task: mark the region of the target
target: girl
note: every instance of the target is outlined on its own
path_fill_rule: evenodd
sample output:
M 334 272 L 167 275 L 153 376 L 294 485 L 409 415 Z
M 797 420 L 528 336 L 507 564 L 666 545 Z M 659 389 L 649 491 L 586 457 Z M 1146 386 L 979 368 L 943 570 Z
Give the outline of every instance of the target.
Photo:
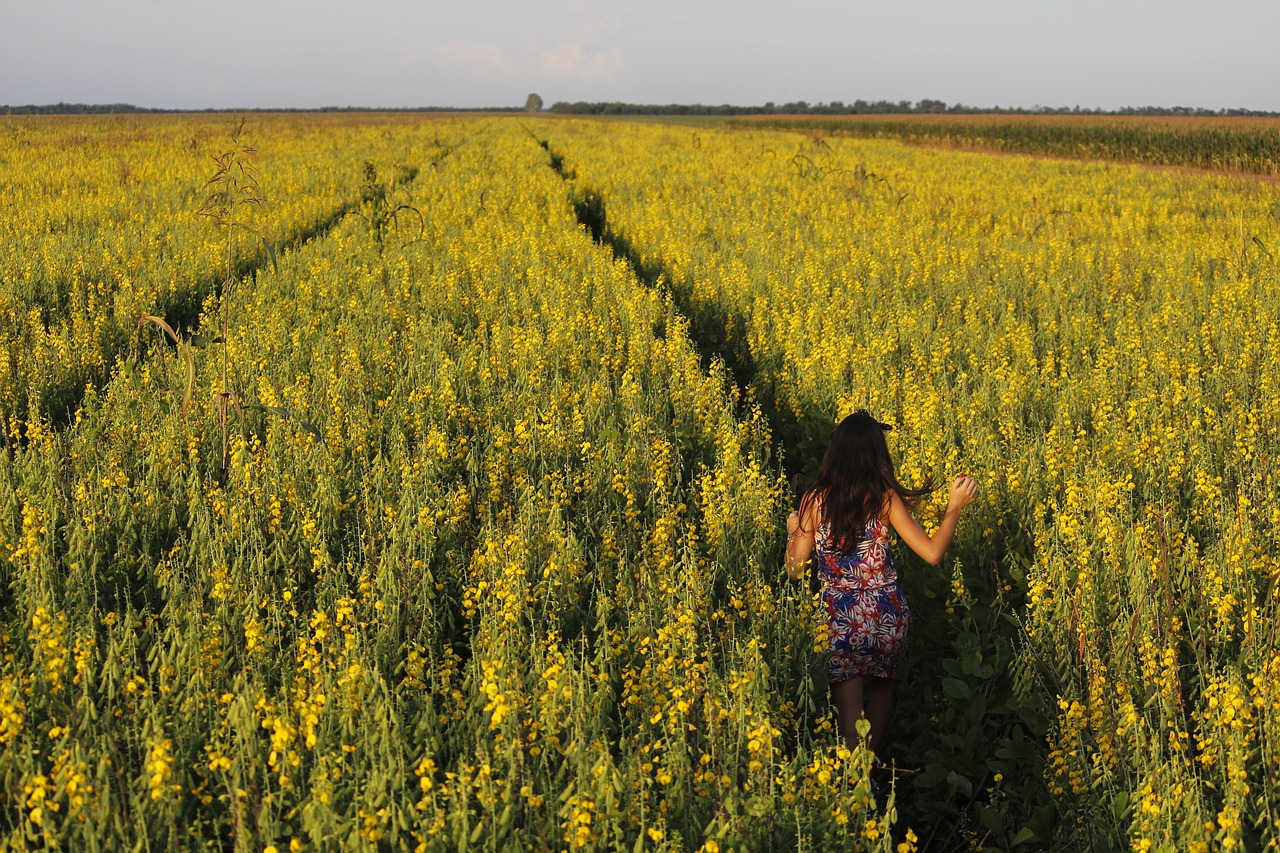
M 851 750 L 859 743 L 856 723 L 864 714 L 871 723 L 867 747 L 876 754 L 883 743 L 891 712 L 893 683 L 911 615 L 900 588 L 889 545 L 889 525 L 912 550 L 930 564 L 937 566 L 951 542 L 961 510 L 975 499 L 978 486 L 969 476 L 958 476 L 951 486 L 948 507 L 938 530 L 930 537 L 912 515 L 911 506 L 930 489 L 907 489 L 897 480 L 884 434 L 891 427 L 874 419 L 867 411 L 861 409 L 843 420 L 833 433 L 820 466 L 817 480 L 802 496 L 799 509 L 789 514 L 786 568 L 790 578 L 799 579 L 815 550 L 824 589 L 832 654 L 829 679 L 841 733 Z

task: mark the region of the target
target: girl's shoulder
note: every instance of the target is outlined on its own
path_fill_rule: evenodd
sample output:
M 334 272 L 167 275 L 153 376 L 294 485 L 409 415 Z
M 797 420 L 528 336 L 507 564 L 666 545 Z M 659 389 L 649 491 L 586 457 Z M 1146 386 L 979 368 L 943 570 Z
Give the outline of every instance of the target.
M 892 514 L 894 499 L 899 497 L 895 491 L 891 490 L 884 495 L 880 512 L 875 519 L 876 522 L 887 528 L 890 524 L 890 519 Z
M 823 506 L 822 495 L 816 491 L 808 491 L 801 497 L 800 508 L 801 517 L 802 521 L 811 521 L 818 522 L 822 520 L 823 516 Z

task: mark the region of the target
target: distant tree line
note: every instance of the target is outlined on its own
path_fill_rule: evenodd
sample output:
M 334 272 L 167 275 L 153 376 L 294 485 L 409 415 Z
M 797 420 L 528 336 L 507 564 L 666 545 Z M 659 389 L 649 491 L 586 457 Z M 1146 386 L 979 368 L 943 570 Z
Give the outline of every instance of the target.
M 241 113 L 271 113 L 396 112 L 521 112 L 526 107 L 493 107 L 471 108 L 422 106 L 418 107 L 393 107 L 325 106 L 317 108 L 295 108 L 283 107 L 261 108 L 234 108 L 172 109 L 140 107 L 132 104 L 90 104 L 61 102 L 53 105 L 0 105 L 0 114 L 26 115 L 61 114 L 192 114 L 232 112 Z
M 923 99 L 917 102 L 880 100 L 870 101 L 859 99 L 849 103 L 838 101 L 811 104 L 803 100 L 779 104 L 768 102 L 762 106 L 682 104 L 652 105 L 617 102 L 555 102 L 548 110 L 553 113 L 579 115 L 708 115 L 717 116 L 772 115 L 940 114 L 1038 114 L 1176 116 L 1274 116 L 1280 113 L 1242 109 L 1213 109 L 1186 107 L 1127 107 L 1110 111 L 1097 108 L 1036 106 L 1032 107 L 976 107 L 958 103 L 949 105 L 941 100 Z
M 58 102 L 50 105 L 28 105 L 14 106 L 6 105 L 0 106 L 0 111 L 10 114 L 103 114 L 126 113 L 159 113 L 168 111 L 157 109 L 140 107 L 130 104 L 91 104 Z
M 1126 107 L 1115 110 L 1075 107 L 978 107 L 929 99 L 915 101 L 859 100 L 848 103 L 842 101 L 818 102 L 797 101 L 778 104 L 769 101 L 762 106 L 683 104 L 654 105 L 619 102 L 556 101 L 547 112 L 569 115 L 692 115 L 709 116 L 785 115 L 932 114 L 1132 115 L 1141 116 L 1276 116 L 1280 113 L 1239 108 L 1215 110 L 1197 107 Z M 535 112 L 542 110 L 542 99 L 532 93 L 522 106 L 469 108 L 428 106 L 396 107 L 325 106 L 317 108 L 251 108 L 166 109 L 142 107 L 131 104 L 90 104 L 61 102 L 48 105 L 0 105 L 0 114 L 137 114 L 246 112 L 319 113 L 342 112 Z

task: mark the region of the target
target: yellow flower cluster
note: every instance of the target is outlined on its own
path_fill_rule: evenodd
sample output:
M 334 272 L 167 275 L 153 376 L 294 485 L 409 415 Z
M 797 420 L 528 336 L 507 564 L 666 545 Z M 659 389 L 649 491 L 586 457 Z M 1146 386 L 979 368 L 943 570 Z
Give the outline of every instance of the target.
M 103 231 L 131 222 L 139 247 L 125 241 L 94 283 L 115 299 L 96 332 L 71 322 L 57 372 L 39 348 L 15 362 L 4 410 L 14 456 L 0 478 L 0 557 L 15 582 L 23 636 L 5 639 L 3 745 L 53 844 L 117 846 L 166 837 L 218 845 L 233 837 L 275 850 L 388 845 L 439 849 L 563 838 L 565 845 L 724 848 L 862 838 L 830 815 L 854 773 L 840 772 L 799 799 L 800 767 L 835 737 L 829 722 L 810 732 L 803 709 L 813 707 L 814 600 L 777 591 L 774 554 L 784 483 L 772 466 L 769 427 L 718 366 L 708 370 L 685 315 L 579 227 L 570 189 L 538 142 L 514 122 L 388 119 L 333 122 L 265 118 L 254 128 L 259 185 L 272 203 L 255 213 L 278 251 L 275 265 L 241 247 L 255 274 L 224 286 L 217 229 L 200 220 L 196 160 L 156 147 L 147 167 L 173 176 L 139 209 L 124 201 L 103 217 Z M 127 344 L 141 314 L 179 314 L 204 339 L 187 354 Z M 366 158 L 383 174 L 417 175 L 392 187 L 358 187 L 343 167 Z M 47 418 L 62 376 L 75 376 L 74 419 Z M 127 130 L 121 145 L 181 132 L 186 119 Z M 83 820 L 50 822 L 50 805 L 86 795 Z M 146 253 L 168 261 L 172 285 L 158 286 Z M 381 192 L 402 208 L 376 232 Z M 129 804 L 124 828 L 95 804 Z M 74 786 L 49 769 L 85 761 Z M 100 724 L 76 725 L 91 705 Z M 219 411 L 228 421 L 225 469 Z M 137 268 L 127 288 L 117 269 Z M 223 394 L 223 357 L 233 400 Z
M 135 331 L 143 314 L 174 318 L 192 316 L 223 279 L 227 248 L 200 213 L 213 156 L 233 148 L 226 118 L 155 119 L 147 116 L 104 119 L 32 118 L 6 119 L 5 209 L 0 216 L 0 284 L 4 291 L 0 319 L 0 425 L 7 436 L 29 433 L 28 416 L 67 420 L 88 383 L 98 385 L 138 339 Z M 389 145 L 384 128 L 324 118 L 261 116 L 246 124 L 243 140 L 254 147 L 253 160 L 266 196 L 250 226 L 274 247 L 287 246 L 324 227 L 360 197 L 362 151 L 374 152 L 387 166 L 423 152 L 423 140 L 402 133 Z M 234 253 L 247 262 L 264 263 L 262 244 L 249 233 Z
M 173 766 L 172 745 L 170 738 L 164 738 L 152 744 L 145 766 L 148 775 L 149 796 L 153 800 L 159 800 L 181 792 L 183 786 L 173 782 Z
M 1266 182 L 1174 174 L 1101 163 L 1070 163 L 907 148 L 892 142 L 764 132 L 686 133 L 671 126 L 539 125 L 580 186 L 606 209 L 608 231 L 691 319 L 697 334 L 749 381 L 794 469 L 812 471 L 832 422 L 862 406 L 898 426 L 890 441 L 905 483 L 972 472 L 984 491 L 953 546 L 967 569 L 995 569 L 1001 589 L 1026 603 L 1017 635 L 1024 667 L 1050 675 L 1029 700 L 1060 709 L 1048 755 L 1049 782 L 1066 810 L 1096 815 L 1098 797 L 1138 802 L 1137 781 L 1164 773 L 1196 802 L 1230 806 L 1236 771 L 1220 767 L 1193 737 L 1221 714 L 1213 706 L 1220 671 L 1237 683 L 1262 669 L 1276 642 L 1257 633 L 1280 618 L 1275 586 L 1280 501 L 1275 470 L 1263 460 L 1280 454 L 1280 330 L 1276 300 L 1280 191 Z M 1259 763 L 1244 762 L 1251 792 L 1242 808 L 1264 827 L 1277 806 Z M 1200 821 L 1157 833 L 1156 846 L 1206 843 Z M 1248 835 L 1229 818 L 1213 831 L 1238 844 Z M 960 586 L 952 590 L 953 613 L 968 612 Z M 1118 838 L 1130 812 L 1115 806 Z M 922 509 L 938 511 L 943 492 Z
M 779 465 L 810 466 L 836 417 L 865 405 L 890 422 L 902 480 L 972 471 L 985 495 L 957 536 L 955 572 L 916 582 L 961 618 L 978 605 L 988 575 L 1017 603 L 1023 688 L 1051 710 L 1048 777 L 1070 826 L 1104 808 L 1136 847 L 1269 844 L 1277 757 L 1276 553 L 1280 343 L 1274 300 L 1275 188 L 1196 177 L 905 148 L 889 141 L 822 140 L 784 133 L 521 119 L 351 116 L 256 119 L 251 157 L 268 204 L 255 211 L 276 263 L 245 241 L 240 274 L 224 282 L 225 234 L 198 215 L 209 153 L 223 150 L 222 118 L 15 122 L 14 203 L 3 216 L 0 416 L 8 437 L 0 470 L 0 567 L 8 580 L 0 687 L 0 746 L 26 821 L 2 840 L 13 847 L 38 830 L 50 846 L 225 845 L 230 837 L 265 849 L 531 847 L 552 839 L 574 848 L 911 850 L 921 841 L 870 782 L 870 756 L 841 749 L 823 693 L 821 601 L 779 578 L 787 486 Z M 144 312 L 182 321 L 180 354 L 133 335 Z

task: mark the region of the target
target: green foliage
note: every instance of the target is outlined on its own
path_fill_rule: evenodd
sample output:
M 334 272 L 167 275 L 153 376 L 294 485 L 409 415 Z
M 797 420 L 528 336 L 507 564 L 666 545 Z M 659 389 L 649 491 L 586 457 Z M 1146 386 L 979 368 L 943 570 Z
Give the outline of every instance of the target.
M 980 120 L 935 123 L 925 120 L 779 118 L 742 120 L 738 125 L 876 138 L 891 138 L 914 144 L 987 149 L 996 151 L 1218 170 L 1229 170 L 1266 175 L 1280 175 L 1280 125 L 1244 118 L 1179 124 L 1177 119 L 1146 122 L 1073 122 L 1056 118 L 998 121 L 983 115 Z
M 873 797 L 866 755 L 835 750 L 830 718 L 812 699 L 812 601 L 774 588 L 780 496 L 762 423 L 739 418 L 723 372 L 704 370 L 683 318 L 578 228 L 564 185 L 535 143 L 509 126 L 442 125 L 453 154 L 419 150 L 422 174 L 403 203 L 434 211 L 418 244 L 372 246 L 367 218 L 353 216 L 237 283 L 235 315 L 223 347 L 231 365 L 243 365 L 243 429 L 228 431 L 225 476 L 218 408 L 223 378 L 146 349 L 119 363 L 102 389 L 90 389 L 70 427 L 25 422 L 26 440 L 0 462 L 0 582 L 5 630 L 0 668 L 0 832 L 11 846 L 170 847 L 358 849 L 557 846 L 698 848 L 830 846 L 890 850 L 893 795 Z M 222 333 L 223 304 L 209 299 L 197 325 L 206 341 Z M 175 342 L 194 347 L 196 338 L 169 328 Z M 180 411 L 189 382 L 192 417 Z
M 109 172 L 15 173 L 24 200 L 0 219 L 20 250 L 0 255 L 9 316 L 0 483 L 0 837 L 12 848 L 398 849 L 402 848 L 853 849 L 1261 849 L 1277 840 L 1277 569 L 1274 465 L 1280 412 L 1274 296 L 1280 201 L 1270 184 L 912 149 L 891 141 L 542 120 L 379 119 L 371 124 L 266 123 L 258 151 L 233 153 L 217 189 L 223 230 L 184 227 L 209 164 L 187 160 L 215 131 L 175 119 L 157 152 Z M 914 623 L 884 772 L 840 747 L 825 689 L 821 600 L 779 571 L 788 474 L 810 471 L 836 416 L 865 405 L 895 424 L 892 447 L 905 483 L 972 471 L 983 486 L 941 571 L 896 552 Z M 167 290 L 17 271 L 103 253 L 98 226 L 40 205 L 36 188 L 76 181 L 135 200 L 102 206 L 87 190 L 77 214 L 127 236 L 104 270 L 204 271 Z M 50 364 L 67 375 L 112 355 L 63 422 L 10 392 L 45 394 Z M 109 142 L 81 122 L 14 146 L 27 171 Z M 102 325 L 35 310 L 43 294 L 101 308 Z M 154 179 L 159 203 L 118 188 L 181 163 L 186 189 Z M 353 154 L 406 167 L 393 181 L 349 169 Z M 246 161 L 263 162 L 273 204 L 235 207 L 258 189 Z M 247 213 L 290 237 L 270 259 Z M 185 324 L 171 313 L 194 288 L 202 293 Z M 230 370 L 197 369 L 212 347 Z M 112 344 L 123 317 L 138 346 Z M 242 411 L 223 435 L 227 403 Z
M 665 127 L 582 125 L 560 128 L 550 142 L 607 215 L 608 243 L 668 291 L 707 352 L 722 355 L 766 416 L 784 464 L 795 474 L 812 471 L 832 423 L 853 408 L 867 407 L 898 426 L 890 440 L 905 483 L 974 472 L 984 495 L 964 519 L 953 547 L 952 579 L 900 552 L 897 557 L 913 612 L 911 668 L 903 681 L 890 755 L 899 765 L 900 818 L 940 850 L 976 846 L 1210 849 L 1214 843 L 1260 846 L 1275 838 L 1274 739 L 1272 672 L 1278 671 L 1274 475 L 1258 461 L 1273 454 L 1280 411 L 1260 377 L 1277 374 L 1273 299 L 1276 189 L 1266 182 L 1196 177 L 1115 166 L 1001 158 L 905 147 L 895 141 L 787 136 L 751 130 L 696 135 Z M 940 505 L 923 507 L 926 526 Z

